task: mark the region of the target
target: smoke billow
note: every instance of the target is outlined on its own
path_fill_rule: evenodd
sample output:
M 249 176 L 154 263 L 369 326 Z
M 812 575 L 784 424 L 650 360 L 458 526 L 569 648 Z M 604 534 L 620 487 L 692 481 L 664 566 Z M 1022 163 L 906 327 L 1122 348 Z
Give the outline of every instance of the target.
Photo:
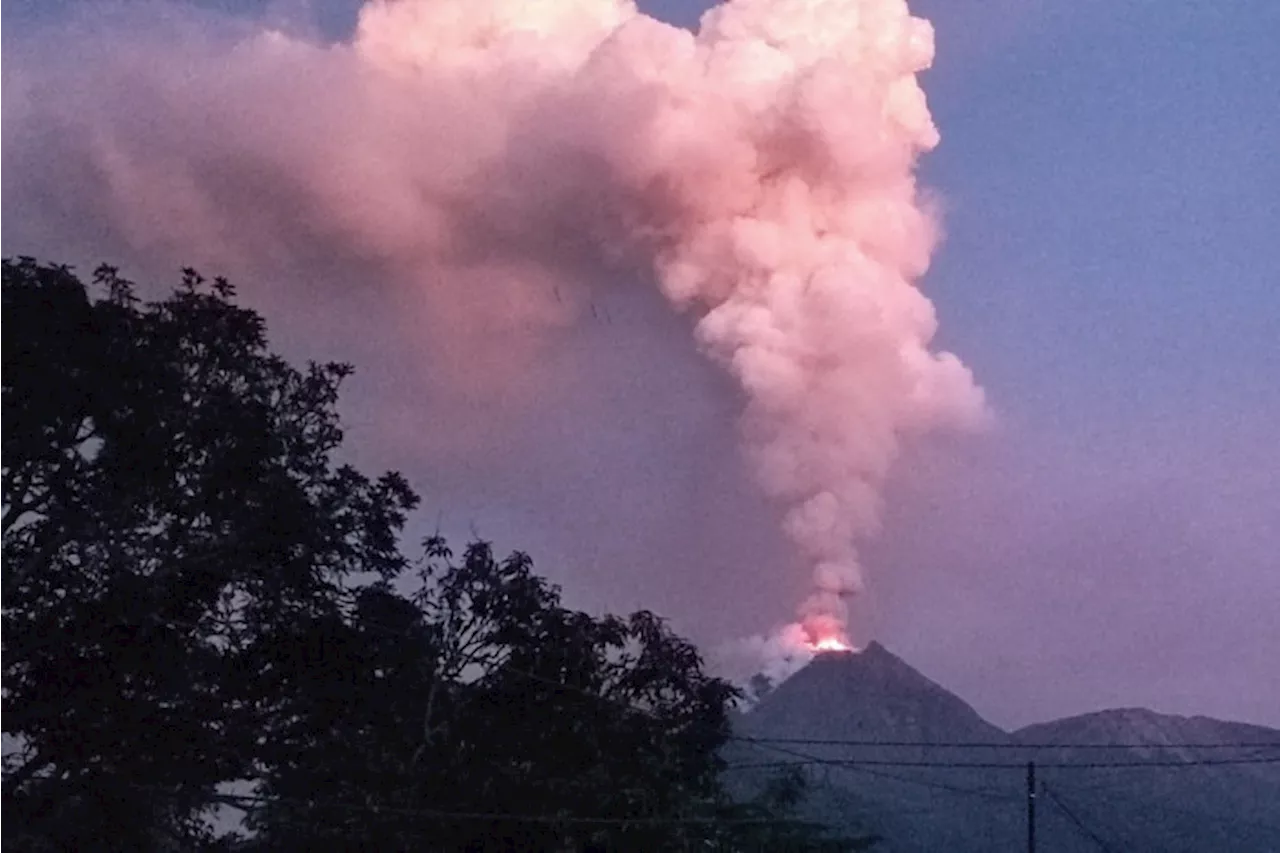
M 912 175 L 916 158 L 939 141 L 915 75 L 933 60 L 932 30 L 899 0 L 733 0 L 706 13 L 696 35 L 645 16 L 621 0 L 369 0 L 350 41 L 333 44 L 257 27 L 188 31 L 117 50 L 105 42 L 73 67 L 43 74 L 6 73 L 5 147 L 60 142 L 74 128 L 90 150 L 87 179 L 102 187 L 102 217 L 136 246 L 195 246 L 221 265 L 290 264 L 300 236 L 327 241 L 412 287 L 416 305 L 403 322 L 420 333 L 435 365 L 458 388 L 511 384 L 538 367 L 540 350 L 579 318 L 611 270 L 644 271 L 674 308 L 692 315 L 698 346 L 735 378 L 744 396 L 739 435 L 757 482 L 781 507 L 783 530 L 812 571 L 812 589 L 794 624 L 761 644 L 761 651 L 846 635 L 846 600 L 864 587 L 857 544 L 878 530 L 882 487 L 904 437 L 938 428 L 972 427 L 987 418 L 982 394 L 956 356 L 930 350 L 937 317 L 918 287 L 939 233 L 934 212 Z M 140 129 L 121 118 L 123 101 L 136 105 L 154 121 Z M 18 186 L 41 178 L 23 171 Z

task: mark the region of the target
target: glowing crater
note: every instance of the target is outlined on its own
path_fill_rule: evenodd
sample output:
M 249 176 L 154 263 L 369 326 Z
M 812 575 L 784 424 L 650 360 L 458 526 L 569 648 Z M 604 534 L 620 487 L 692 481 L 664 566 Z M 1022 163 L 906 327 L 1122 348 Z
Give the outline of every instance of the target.
M 851 652 L 855 650 L 853 646 L 839 636 L 832 635 L 820 638 L 810 644 L 812 650 L 819 653 L 826 652 Z

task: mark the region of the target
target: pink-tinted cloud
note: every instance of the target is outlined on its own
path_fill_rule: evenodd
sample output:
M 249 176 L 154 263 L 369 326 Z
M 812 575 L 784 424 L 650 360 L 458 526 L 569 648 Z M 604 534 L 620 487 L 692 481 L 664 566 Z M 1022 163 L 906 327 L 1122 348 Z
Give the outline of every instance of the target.
M 696 35 L 643 16 L 623 0 L 375 0 L 364 7 L 352 40 L 328 45 L 269 29 L 189 19 L 93 14 L 71 30 L 28 42 L 5 80 L 5 120 L 6 212 L 32 212 L 19 233 L 36 236 L 99 229 L 85 246 L 113 245 L 156 264 L 193 262 L 245 279 L 278 282 L 250 297 L 279 315 L 303 316 L 308 330 L 394 368 L 395 387 L 373 395 L 365 416 L 425 457 L 474 459 L 479 471 L 516 449 L 537 455 L 526 426 L 577 389 L 600 386 L 600 358 L 583 359 L 585 338 L 599 354 L 612 342 L 587 328 L 623 287 L 654 289 L 688 318 L 696 345 L 735 380 L 744 408 L 737 431 L 758 486 L 778 504 L 782 530 L 813 575 L 801 612 L 811 632 L 845 630 L 846 600 L 865 586 L 858 545 L 879 530 L 883 489 L 904 438 L 938 428 L 978 426 L 988 418 L 981 392 L 957 357 L 930 349 L 938 319 L 917 285 L 938 235 L 931 207 L 912 178 L 916 158 L 938 140 L 915 75 L 932 61 L 932 30 L 899 0 L 735 0 L 708 13 Z M 658 321 L 644 320 L 650 338 L 668 346 Z M 719 440 L 729 444 L 736 430 L 724 422 Z

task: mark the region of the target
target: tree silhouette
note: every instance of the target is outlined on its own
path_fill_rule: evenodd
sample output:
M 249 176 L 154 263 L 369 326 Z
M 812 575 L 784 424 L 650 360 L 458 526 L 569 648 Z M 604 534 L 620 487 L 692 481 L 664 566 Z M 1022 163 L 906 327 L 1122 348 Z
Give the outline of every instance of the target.
M 442 538 L 431 538 L 412 581 L 371 586 L 357 596 L 347 624 L 317 625 L 310 639 L 290 641 L 266 668 L 278 674 L 292 703 L 281 718 L 293 721 L 271 734 L 276 750 L 252 813 L 256 850 L 351 849 L 465 851 L 842 850 L 854 845 L 824 838 L 816 827 L 788 816 L 804 795 L 802 779 L 788 777 L 752 803 L 734 803 L 722 788 L 720 751 L 730 736 L 729 713 L 737 689 L 705 673 L 698 652 L 649 612 L 598 618 L 562 607 L 558 591 L 533 573 L 530 559 L 519 552 L 499 561 L 486 543 L 472 543 L 457 562 Z M 324 648 L 324 667 L 309 665 Z
M 399 552 L 399 534 L 418 498 L 397 473 L 371 479 L 332 460 L 342 436 L 334 408 L 347 365 L 314 363 L 299 371 L 268 350 L 262 317 L 235 304 L 232 286 L 185 270 L 181 286 L 160 302 L 142 302 L 113 268 L 101 267 L 88 288 L 67 268 L 23 258 L 3 263 L 3 493 L 4 843 L 15 850 L 470 851 L 843 850 L 791 814 L 801 791 L 794 778 L 750 804 L 731 801 L 720 781 L 734 687 L 705 673 L 698 651 L 651 613 L 597 617 L 569 609 L 520 552 L 500 560 L 480 541 L 456 558 L 442 538 L 427 539 L 422 559 L 411 563 Z M 220 802 L 245 813 L 248 838 L 216 837 L 204 816 Z M 235 780 L 253 791 L 231 795 L 222 785 Z
M 99 268 L 91 291 L 68 269 L 23 258 L 3 265 L 3 340 L 4 726 L 22 748 L 5 760 L 5 839 L 45 837 L 57 847 L 145 849 L 162 830 L 180 845 L 205 836 L 197 817 L 214 783 L 250 774 L 260 716 L 272 705 L 247 667 L 260 643 L 299 620 L 335 612 L 345 581 L 363 572 L 389 577 L 402 567 L 397 534 L 416 498 L 398 474 L 371 480 L 329 458 L 342 437 L 333 408 L 346 365 L 314 363 L 301 372 L 268 351 L 262 319 L 233 304 L 231 286 L 186 271 L 181 285 L 167 300 L 143 304 L 113 268 Z

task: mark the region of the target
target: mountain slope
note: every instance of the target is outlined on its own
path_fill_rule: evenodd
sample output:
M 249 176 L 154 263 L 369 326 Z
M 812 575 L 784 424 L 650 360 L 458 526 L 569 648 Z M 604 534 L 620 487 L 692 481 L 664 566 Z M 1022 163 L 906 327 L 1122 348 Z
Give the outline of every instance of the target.
M 1040 784 L 1037 815 L 1038 850 L 1047 853 L 1081 853 L 1103 849 L 1176 853 L 1216 850 L 1258 853 L 1280 851 L 1280 763 L 1229 765 L 1223 759 L 1280 756 L 1280 731 L 1199 717 L 1174 717 L 1140 709 L 1106 711 L 1031 726 L 1010 734 L 984 720 L 973 708 L 874 642 L 862 653 L 824 654 L 768 694 L 737 722 L 742 739 L 726 752 L 734 782 L 744 793 L 759 787 L 773 770 L 771 765 L 802 764 L 815 790 L 807 815 L 848 833 L 872 831 L 885 839 L 875 850 L 888 853 L 1024 850 L 1026 833 L 1026 761 L 1036 761 Z M 1096 766 L 1145 763 L 1137 768 Z
M 1129 768 L 1063 769 L 1051 771 L 1048 783 L 1066 803 L 1088 811 L 1093 820 L 1135 849 L 1190 851 L 1205 850 L 1280 851 L 1280 763 L 1230 763 L 1261 758 L 1280 758 L 1280 730 L 1213 719 L 1161 714 L 1141 708 L 1124 708 L 1087 714 L 1030 726 L 1013 733 L 1015 743 L 1057 746 L 1036 751 L 1036 758 L 1044 763 L 1083 764 L 1152 762 L 1152 766 Z M 1113 744 L 1109 749 L 1080 749 L 1073 744 Z M 1176 763 L 1168 768 L 1158 763 Z
M 807 816 L 831 825 L 848 834 L 871 831 L 885 840 L 873 849 L 882 853 L 967 849 L 997 850 L 1013 848 L 1024 835 L 1019 775 L 1003 769 L 973 768 L 964 765 L 991 761 L 999 747 L 1013 744 L 1007 733 L 983 719 L 972 707 L 908 665 L 876 642 L 860 653 L 825 653 L 777 687 L 739 721 L 738 731 L 747 738 L 853 741 L 854 745 L 811 743 L 739 743 L 730 754 L 730 764 L 804 763 L 816 793 Z M 901 746 L 923 742 L 976 744 L 964 749 Z M 962 766 L 942 768 L 897 765 L 939 761 Z M 972 848 L 956 848 L 956 838 L 971 839 Z M 756 785 L 770 771 L 753 770 Z
M 1007 741 L 1009 735 L 986 721 L 964 701 L 919 673 L 875 641 L 860 653 L 836 652 L 822 654 L 765 697 L 743 721 L 746 732 L 757 727 L 770 732 L 772 737 L 867 740 L 876 742 L 958 740 L 982 743 Z

